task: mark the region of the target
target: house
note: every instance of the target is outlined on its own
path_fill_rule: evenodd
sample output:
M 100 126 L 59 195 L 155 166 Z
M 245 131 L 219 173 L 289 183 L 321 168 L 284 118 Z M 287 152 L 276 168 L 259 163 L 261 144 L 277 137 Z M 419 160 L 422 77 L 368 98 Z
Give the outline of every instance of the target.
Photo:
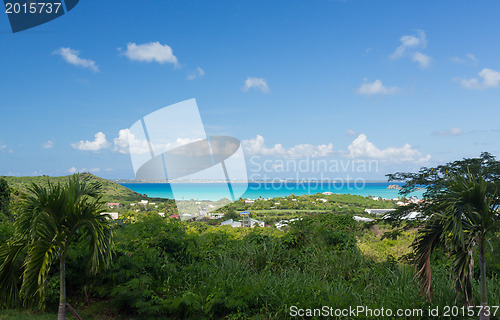
M 252 204 L 254 203 L 254 200 L 247 199 L 246 198 L 245 203 Z
M 384 214 L 391 212 L 396 211 L 396 209 L 365 209 L 364 211 L 368 213 L 369 214 L 375 214 L 379 215 Z
M 163 212 L 159 212 L 158 215 L 161 215 L 159 216 L 164 217 L 165 215 L 165 213 Z
M 240 221 L 234 221 L 232 218 L 221 223 L 220 225 L 228 225 L 234 228 L 241 227 L 243 227 L 243 223 Z M 257 226 L 261 227 L 265 227 L 265 223 L 262 221 L 257 220 L 255 219 L 251 219 L 250 217 L 249 221 L 250 227 L 254 227 Z
M 332 192 L 326 191 L 328 192 L 323 192 L 324 195 L 333 195 L 333 192 Z
M 148 204 L 149 201 L 147 200 L 141 200 L 140 203 L 144 205 Z
M 411 212 L 399 218 L 402 220 L 419 220 L 417 219 L 427 220 L 428 218 L 424 216 L 421 212 Z M 391 218 L 390 215 L 386 215 L 381 218 L 383 219 L 387 219 Z
M 234 219 L 230 219 L 225 221 L 220 224 L 221 226 L 224 225 L 228 225 L 234 228 L 237 227 L 241 227 L 242 225 L 242 223 L 237 221 L 232 220 Z
M 215 213 L 210 213 L 209 215 L 211 220 L 212 219 L 218 219 L 224 216 L 224 213 L 213 212 Z
M 117 207 L 118 208 L 122 206 L 120 203 L 107 203 L 107 205 L 109 208 L 113 208 Z
M 376 220 L 374 219 L 373 219 L 357 216 L 353 216 L 353 219 L 357 221 L 364 222 L 371 222 Z
M 275 224 L 276 228 L 281 230 L 281 228 L 288 226 L 288 224 L 293 222 L 295 221 L 302 220 L 302 218 L 293 218 L 295 219 L 286 220 L 282 220 L 276 223 Z
M 118 219 L 118 212 L 102 212 L 101 215 L 105 215 L 105 214 L 109 215 L 110 218 L 114 220 Z
M 178 214 L 173 214 L 169 216 L 169 218 L 174 219 L 179 219 L 180 218 Z
M 257 226 L 261 227 L 265 227 L 265 223 L 262 221 L 250 218 L 249 220 L 250 222 L 250 226 L 253 227 Z

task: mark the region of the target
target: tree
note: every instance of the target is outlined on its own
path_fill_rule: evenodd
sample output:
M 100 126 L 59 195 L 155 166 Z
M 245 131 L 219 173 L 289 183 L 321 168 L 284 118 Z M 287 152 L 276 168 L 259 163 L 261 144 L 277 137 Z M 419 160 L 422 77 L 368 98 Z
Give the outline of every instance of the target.
M 500 186 L 500 163 L 494 156 L 487 152 L 483 152 L 478 158 L 466 158 L 441 165 L 432 168 L 424 167 L 420 169 L 418 173 L 408 172 L 399 172 L 392 174 L 387 174 L 388 181 L 404 181 L 405 183 L 399 193 L 406 196 L 417 188 L 423 187 L 427 188 L 423 196 L 430 198 L 438 193 L 446 183 L 447 177 L 454 174 L 460 174 L 464 176 L 469 173 L 475 176 L 480 176 L 483 180 L 494 183 L 498 189 Z
M 4 178 L 0 178 L 0 214 L 7 215 L 9 214 L 10 204 L 10 188 L 7 182 Z
M 408 172 L 397 172 L 393 174 L 387 174 L 388 181 L 394 181 L 405 182 L 399 193 L 403 196 L 407 196 L 412 192 L 419 188 L 424 188 L 424 201 L 400 207 L 394 212 L 390 214 L 392 218 L 399 218 L 411 212 L 417 211 L 423 213 L 422 218 L 427 218 L 433 213 L 432 208 L 432 199 L 438 195 L 446 186 L 448 182 L 448 178 L 454 175 L 460 175 L 465 177 L 469 174 L 475 177 L 480 177 L 486 182 L 488 182 L 488 193 L 493 194 L 496 190 L 500 190 L 500 161 L 497 161 L 495 157 L 489 153 L 484 152 L 477 158 L 466 158 L 430 168 L 426 167 L 421 168 L 418 173 Z
M 480 268 L 480 290 L 481 294 L 480 301 L 483 308 L 479 319 L 489 319 L 485 308 L 488 306 L 486 280 L 485 245 L 500 221 L 500 215 L 497 210 L 500 203 L 495 183 L 491 181 L 485 181 L 482 177 L 468 173 L 455 172 L 441 181 L 441 190 L 435 194 L 427 206 L 430 214 L 430 218 L 423 228 L 419 230 L 413 245 L 416 256 L 417 275 L 422 281 L 422 291 L 432 297 L 432 291 L 431 253 L 438 247 L 443 247 L 453 260 L 453 270 L 455 278 L 455 287 L 458 293 L 463 294 L 467 306 L 473 305 L 472 288 L 472 283 L 474 267 L 474 251 L 478 249 Z
M 239 214 L 236 211 L 232 206 L 229 206 L 228 210 L 227 208 L 227 212 L 224 216 L 224 220 L 232 219 L 236 219 L 240 218 Z
M 30 194 L 23 196 L 18 216 L 15 222 L 16 234 L 0 250 L 0 291 L 5 300 L 4 304 L 14 304 L 21 298 L 26 304 L 38 300 L 40 308 L 43 308 L 46 278 L 53 264 L 59 261 L 60 285 L 60 295 L 58 319 L 63 320 L 66 316 L 66 282 L 65 263 L 68 250 L 72 241 L 80 239 L 87 239 L 89 243 L 90 257 L 90 272 L 96 273 L 99 267 L 103 266 L 110 260 L 112 235 L 110 224 L 106 220 L 107 216 L 100 214 L 103 204 L 100 196 L 102 185 L 98 182 L 90 182 L 88 177 L 82 178 L 77 174 L 71 177 L 66 184 L 53 184 L 49 182 L 47 186 L 32 184 L 29 190 Z M 23 268 L 21 288 L 18 290 L 16 275 L 16 268 Z M 17 265 L 18 260 L 22 260 L 22 266 Z
M 499 227 L 500 216 L 498 211 L 500 183 L 500 163 L 491 154 L 484 152 L 477 158 L 467 158 L 431 168 L 422 167 L 418 173 L 404 173 L 400 172 L 387 175 L 390 181 L 405 181 L 400 193 L 406 195 L 420 187 L 425 187 L 424 198 L 422 202 L 400 207 L 392 217 L 397 218 L 411 211 L 421 211 L 426 221 L 424 227 L 420 229 L 413 244 L 416 255 L 417 274 L 422 281 L 422 290 L 432 298 L 432 275 L 430 265 L 431 254 L 433 250 L 439 247 L 445 248 L 453 260 L 453 269 L 455 276 L 455 285 L 458 293 L 463 293 L 466 305 L 472 304 L 472 289 L 471 284 L 474 266 L 474 249 L 478 250 L 480 269 L 481 305 L 487 306 L 485 246 L 495 229 Z M 488 319 L 485 313 L 481 313 L 481 319 Z

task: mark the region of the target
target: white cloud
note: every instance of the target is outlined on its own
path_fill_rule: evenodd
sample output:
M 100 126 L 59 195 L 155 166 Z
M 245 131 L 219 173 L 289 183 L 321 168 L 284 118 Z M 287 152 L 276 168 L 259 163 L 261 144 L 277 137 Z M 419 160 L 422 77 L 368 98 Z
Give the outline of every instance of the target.
M 381 80 L 376 80 L 372 83 L 367 82 L 365 78 L 365 82 L 357 89 L 357 93 L 360 94 L 369 96 L 372 95 L 387 95 L 397 93 L 400 89 L 396 87 L 386 87 L 383 85 Z
M 416 35 L 406 35 L 400 38 L 401 45 L 398 47 L 396 49 L 389 57 L 394 60 L 399 59 L 405 57 L 409 57 L 413 61 L 419 63 L 420 67 L 426 68 L 431 64 L 432 58 L 416 49 L 425 49 L 427 45 L 426 33 L 422 30 L 417 30 Z
M 419 63 L 421 68 L 425 69 L 426 68 L 429 66 L 432 60 L 432 58 L 420 52 L 415 52 L 413 55 L 412 60 Z
M 439 131 L 433 132 L 433 135 L 440 136 L 449 136 L 447 135 L 456 136 L 460 135 L 463 133 L 462 129 L 461 129 L 457 127 L 453 127 L 446 130 Z
M 76 143 L 72 143 L 71 146 L 75 149 L 83 151 L 98 151 L 102 149 L 109 148 L 110 144 L 106 139 L 105 133 L 99 132 L 95 134 L 95 138 L 93 142 L 88 140 L 85 141 L 81 140 L 80 142 Z
M 270 156 L 281 156 L 287 158 L 299 158 L 309 156 L 314 158 L 332 155 L 333 151 L 333 144 L 324 145 L 326 144 L 316 146 L 309 144 L 300 144 L 288 149 L 284 148 L 281 144 L 276 144 L 270 148 L 265 145 L 265 140 L 261 135 L 257 135 L 256 138 L 242 141 L 242 145 L 244 149 L 248 154 Z
M 351 129 L 347 129 L 346 132 L 346 136 L 354 136 L 356 135 L 356 131 L 355 131 Z
M 414 48 L 425 48 L 427 44 L 426 36 L 425 32 L 421 30 L 417 30 L 417 36 L 410 35 L 406 35 L 400 38 L 401 44 L 390 57 L 392 59 L 398 59 L 404 56 L 406 53 Z
M 475 65 L 479 64 L 478 63 L 478 59 L 472 54 L 467 54 L 464 59 L 456 56 L 452 58 L 451 59 L 452 62 L 459 63 Z
M 188 73 L 187 79 L 190 80 L 194 80 L 194 79 L 203 77 L 205 74 L 205 72 L 201 67 L 197 66 L 196 70 L 189 74 Z
M 95 61 L 88 59 L 84 59 L 79 56 L 80 52 L 76 50 L 70 48 L 66 48 L 62 47 L 54 52 L 54 54 L 58 54 L 59 55 L 67 62 L 73 65 L 85 68 L 88 68 L 95 72 L 98 72 L 99 70 L 98 66 L 96 65 Z
M 54 147 L 55 143 L 54 141 L 50 140 L 47 141 L 40 146 L 44 149 L 50 149 Z
M 4 144 L 3 145 L 0 141 L 0 152 L 6 152 L 10 154 L 14 153 L 14 150 L 12 148 L 8 148 L 8 145 Z
M 259 90 L 265 93 L 267 93 L 270 91 L 267 83 L 265 79 L 261 78 L 253 77 L 247 77 L 242 88 L 243 91 L 245 92 L 253 88 L 257 90 Z
M 113 150 L 114 151 L 125 154 L 149 154 L 150 152 L 149 144 L 147 140 L 138 139 L 129 129 L 123 129 L 119 131 L 119 136 L 112 141 L 114 145 Z M 158 154 L 189 143 L 196 141 L 191 139 L 185 138 L 177 138 L 175 142 L 165 143 L 162 144 L 158 143 L 152 145 L 153 149 Z
M 119 131 L 119 137 L 114 139 L 114 146 L 113 150 L 125 154 L 131 153 L 134 154 L 144 154 L 150 152 L 147 140 L 137 139 L 133 133 L 131 133 L 129 129 L 123 129 Z
M 67 170 L 68 173 L 73 174 L 79 172 L 86 172 L 95 173 L 100 172 L 100 168 L 89 168 L 91 169 L 84 168 L 78 169 L 74 166 Z
M 462 78 L 453 78 L 452 81 L 456 81 L 460 82 L 463 87 L 469 89 L 483 90 L 485 89 L 498 87 L 500 83 L 500 72 L 488 68 L 484 68 L 483 70 L 478 73 L 479 78 L 472 78 L 468 79 Z
M 465 56 L 474 62 L 478 62 L 478 59 L 474 56 L 476 55 L 470 54 L 468 54 Z
M 418 150 L 414 149 L 411 145 L 407 144 L 400 148 L 395 147 L 391 147 L 381 150 L 368 140 L 365 134 L 360 134 L 348 147 L 348 151 L 343 154 L 350 158 L 368 158 L 397 163 L 404 162 L 425 163 L 429 161 L 431 157 L 430 155 L 423 156 Z
M 135 61 L 150 62 L 148 63 L 155 62 L 162 64 L 167 63 L 171 63 L 175 66 L 179 65 L 177 57 L 173 53 L 173 51 L 171 47 L 167 45 L 163 45 L 158 41 L 156 42 L 151 42 L 137 45 L 136 43 L 128 43 L 127 48 L 123 54 L 128 58 Z

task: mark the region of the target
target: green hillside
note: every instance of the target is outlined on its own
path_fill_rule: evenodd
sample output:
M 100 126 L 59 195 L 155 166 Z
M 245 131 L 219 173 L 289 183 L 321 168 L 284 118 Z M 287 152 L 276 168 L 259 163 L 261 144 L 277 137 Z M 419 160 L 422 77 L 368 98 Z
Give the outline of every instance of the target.
M 107 202 L 116 202 L 137 201 L 141 199 L 147 199 L 147 197 L 131 190 L 114 182 L 98 177 L 89 173 L 81 173 L 81 176 L 90 177 L 91 181 L 99 181 L 103 186 L 103 200 Z M 49 181 L 52 183 L 64 183 L 68 180 L 69 176 L 60 176 L 56 177 L 42 176 L 28 176 L 24 177 L 6 176 L 0 176 L 7 181 L 10 187 L 17 191 L 16 194 L 26 193 L 29 186 L 33 183 L 44 185 Z

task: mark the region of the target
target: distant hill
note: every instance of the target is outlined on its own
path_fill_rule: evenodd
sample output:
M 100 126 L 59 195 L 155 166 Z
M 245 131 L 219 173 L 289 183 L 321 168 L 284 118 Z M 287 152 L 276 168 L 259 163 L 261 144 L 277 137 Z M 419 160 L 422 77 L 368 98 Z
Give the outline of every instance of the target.
M 149 198 L 131 190 L 117 183 L 101 178 L 89 173 L 81 173 L 82 176 L 89 176 L 92 181 L 98 181 L 102 183 L 103 187 L 103 200 L 107 202 L 115 202 L 136 201 Z M 6 176 L 0 176 L 8 182 L 9 186 L 22 193 L 26 193 L 29 187 L 32 183 L 41 184 L 47 184 L 47 180 L 53 183 L 67 183 L 69 176 L 50 177 L 48 176 L 28 176 L 24 177 Z

